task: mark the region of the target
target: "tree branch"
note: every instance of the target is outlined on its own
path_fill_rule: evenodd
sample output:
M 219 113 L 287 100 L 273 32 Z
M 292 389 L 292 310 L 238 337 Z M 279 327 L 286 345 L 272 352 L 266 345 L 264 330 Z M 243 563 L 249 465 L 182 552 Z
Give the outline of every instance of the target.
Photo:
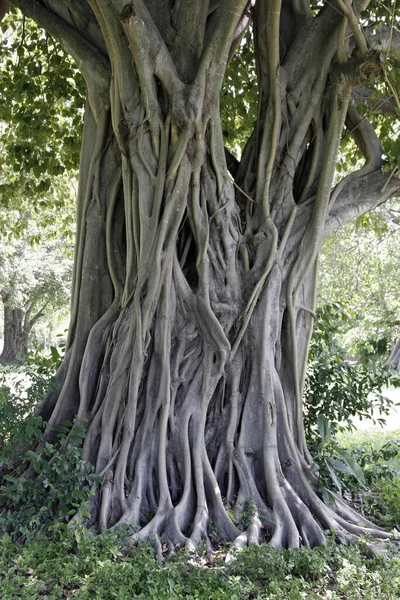
M 347 20 L 351 29 L 358 48 L 361 54 L 364 55 L 368 54 L 368 48 L 366 40 L 363 32 L 360 27 L 358 17 L 352 8 L 350 3 L 348 4 L 346 0 L 337 0 L 339 6 Z
M 364 86 L 360 85 L 353 91 L 352 98 L 355 104 L 355 105 L 364 104 L 370 113 L 375 114 L 398 116 L 396 109 L 397 105 L 394 98 L 383 94 L 378 96 L 376 94 L 376 90 L 372 90 Z
M 210 18 L 205 37 L 203 56 L 203 70 L 207 70 L 209 64 L 213 57 L 216 57 L 218 62 L 222 59 L 228 60 L 228 53 L 235 37 L 235 33 L 247 9 L 249 4 L 248 0 L 220 0 L 218 7 L 213 13 Z
M 365 30 L 365 34 L 369 47 L 373 50 L 375 50 L 381 54 L 384 54 L 386 58 L 390 58 L 399 62 L 400 62 L 400 32 L 396 29 L 388 25 L 381 25 L 368 26 Z
M 178 71 L 182 79 L 186 81 L 191 81 L 195 76 L 203 46 L 205 29 L 210 9 L 209 3 L 202 0 L 182 0 L 175 4 L 171 19 L 171 22 L 174 34 L 174 39 L 171 48 L 171 55 Z
M 256 0 L 249 0 L 246 7 L 233 35 L 229 55 L 230 60 L 240 44 L 244 34 L 249 25 L 252 20 L 252 13 L 256 3 Z
M 328 235 L 349 221 L 359 216 L 385 202 L 390 198 L 400 193 L 400 174 L 398 170 L 390 172 L 383 172 L 379 169 L 368 173 L 360 174 L 348 180 L 348 184 L 344 186 L 330 210 L 325 229 L 325 235 Z
M 153 20 L 145 4 L 142 0 L 135 0 L 131 5 L 131 12 L 125 16 L 121 13 L 121 20 L 124 25 L 125 32 L 132 48 L 134 58 L 140 73 L 148 72 L 156 75 L 163 84 L 167 92 L 171 87 L 175 90 L 178 85 L 183 83 L 180 80 L 175 66 L 168 49 Z
M 31 18 L 52 35 L 60 41 L 68 53 L 72 56 L 81 72 L 87 83 L 95 81 L 108 89 L 111 73 L 109 62 L 96 48 L 75 29 L 54 12 L 36 0 L 13 0 L 13 4 L 19 8 L 25 15 Z
M 54 13 L 74 29 L 75 29 L 105 56 L 107 56 L 107 52 L 101 30 L 92 10 L 88 0 L 40 0 L 50 11 Z
M 44 305 L 32 319 L 30 319 L 30 329 L 32 329 L 32 328 L 37 321 L 43 316 L 44 312 L 50 301 L 48 300 Z
M 353 99 L 349 104 L 346 121 L 346 125 L 351 135 L 362 153 L 366 159 L 366 162 L 377 169 L 382 167 L 384 151 L 374 128 L 366 117 L 359 114 Z

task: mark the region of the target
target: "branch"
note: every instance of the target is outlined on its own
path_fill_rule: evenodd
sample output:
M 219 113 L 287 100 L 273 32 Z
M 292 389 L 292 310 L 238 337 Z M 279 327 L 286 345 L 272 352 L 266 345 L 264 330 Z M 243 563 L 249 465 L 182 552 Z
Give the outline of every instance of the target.
M 374 128 L 366 117 L 361 116 L 357 110 L 354 100 L 350 100 L 346 121 L 346 125 L 360 150 L 366 159 L 367 164 L 371 165 L 376 169 L 381 168 L 384 162 L 382 156 L 384 155 L 384 151 Z
M 25 15 L 31 18 L 47 31 L 61 42 L 66 50 L 74 59 L 83 76 L 87 82 L 95 81 L 108 89 L 111 76 L 111 73 L 109 61 L 86 39 L 75 29 L 54 12 L 50 10 L 37 0 L 13 0 L 13 4 L 19 8 Z
M 385 55 L 385 57 L 400 62 L 400 32 L 396 29 L 388 25 L 381 25 L 377 26 L 370 26 L 365 29 L 365 34 L 369 47 L 373 50 Z
M 360 27 L 358 17 L 352 8 L 350 2 L 348 5 L 346 0 L 337 0 L 339 6 L 347 20 L 359 50 L 362 55 L 368 55 L 368 48 L 366 40 L 363 32 Z
M 260 22 L 258 26 L 263 29 L 255 38 L 266 36 L 265 47 L 267 54 L 267 70 L 268 96 L 266 113 L 272 115 L 272 119 L 266 119 L 264 122 L 260 148 L 257 169 L 256 201 L 261 206 L 263 217 L 268 219 L 270 212 L 270 188 L 274 167 L 275 159 L 277 154 L 282 117 L 281 101 L 280 60 L 280 26 L 281 0 L 272 0 L 268 6 L 264 4 L 257 5 L 257 16 Z
M 218 63 L 221 59 L 227 61 L 229 51 L 235 38 L 235 33 L 246 13 L 250 4 L 247 0 L 220 0 L 218 7 L 209 18 L 209 24 L 206 31 L 202 61 L 203 70 L 207 71 L 211 60 L 216 59 Z
M 372 90 L 364 86 L 360 85 L 353 91 L 352 98 L 356 106 L 357 105 L 362 104 L 366 106 L 369 112 L 373 114 L 380 114 L 385 115 L 398 116 L 396 109 L 398 107 L 394 98 L 383 94 L 378 96 L 376 90 Z
M 40 2 L 46 6 L 49 11 L 55 14 L 74 29 L 75 29 L 105 56 L 107 56 L 107 53 L 103 37 L 99 25 L 89 4 L 89 0 L 40 0 Z
M 126 15 L 123 10 L 120 16 L 125 31 L 132 48 L 132 53 L 139 72 L 155 74 L 160 79 L 167 92 L 171 87 L 175 89 L 177 85 L 182 84 L 180 80 L 175 66 L 168 49 L 149 12 L 145 4 L 142 0 L 132 0 L 131 4 L 126 5 Z
M 202 0 L 181 0 L 175 3 L 171 18 L 171 22 L 174 37 L 173 42 L 170 46 L 171 55 L 178 71 L 181 77 L 184 81 L 190 81 L 194 78 L 203 47 L 204 35 L 208 16 L 216 7 L 209 6 L 209 3 Z
M 232 38 L 230 50 L 229 55 L 229 60 L 232 58 L 236 50 L 239 46 L 242 39 L 253 17 L 252 13 L 256 3 L 256 0 L 249 0 Z
M 49 305 L 50 301 L 49 299 L 40 310 L 36 314 L 30 321 L 30 327 L 31 329 L 34 325 L 43 315 L 47 306 Z
M 352 179 L 349 178 L 348 184 L 343 187 L 331 209 L 325 227 L 325 234 L 328 235 L 349 221 L 354 219 L 359 216 L 385 202 L 390 198 L 400 193 L 400 174 L 398 170 L 390 172 L 383 172 L 379 169 L 368 173 L 361 174 L 357 177 L 354 173 Z

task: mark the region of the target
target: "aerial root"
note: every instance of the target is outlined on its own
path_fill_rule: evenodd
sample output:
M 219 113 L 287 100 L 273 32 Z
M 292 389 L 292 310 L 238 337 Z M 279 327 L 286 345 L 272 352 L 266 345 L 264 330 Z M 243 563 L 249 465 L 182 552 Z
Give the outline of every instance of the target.
M 337 522 L 344 530 L 348 532 L 353 536 L 361 536 L 370 535 L 375 538 L 382 539 L 389 539 L 392 537 L 390 533 L 386 531 L 375 526 L 371 527 L 366 527 L 354 524 L 344 519 L 338 515 L 334 515 Z
M 291 487 L 291 485 L 280 487 L 279 502 L 275 501 L 272 512 L 272 519 L 274 523 L 274 530 L 268 544 L 276 549 L 305 546 L 309 548 L 325 545 L 326 541 L 325 536 L 326 531 L 331 531 L 340 540 L 345 540 L 349 543 L 354 543 L 358 537 L 368 535 L 381 540 L 388 540 L 393 536 L 369 522 L 338 498 L 335 505 L 328 506 L 319 501 L 310 505 L 306 496 L 302 500 Z M 185 547 L 193 551 L 203 542 L 212 553 L 210 538 L 210 513 L 216 527 L 223 527 L 226 532 L 226 520 L 231 518 L 224 508 L 224 519 L 220 510 L 214 511 L 212 505 L 194 507 L 192 501 L 174 506 L 169 503 L 160 504 L 155 515 L 136 533 L 131 538 L 131 543 L 135 545 L 146 540 L 153 545 L 158 559 L 162 559 L 163 555 L 174 553 L 177 548 Z M 252 544 L 259 545 L 266 537 L 265 525 L 257 508 L 246 530 L 239 533 L 233 522 L 227 538 L 233 540 L 233 548 L 239 549 Z M 108 506 L 111 493 L 110 485 L 103 487 L 103 494 L 108 498 L 102 502 L 103 511 Z M 127 510 L 114 528 L 123 523 L 132 523 Z M 104 530 L 107 516 L 103 512 L 101 522 Z
M 262 524 L 259 518 L 258 514 L 257 514 L 253 516 L 251 523 L 248 529 L 248 545 L 252 544 L 259 545 L 260 541 L 261 535 Z
M 258 545 L 260 544 L 261 536 L 262 525 L 261 521 L 259 517 L 258 511 L 256 510 L 251 519 L 250 524 L 246 530 L 241 532 L 233 541 L 234 547 L 238 548 L 242 548 L 247 545 L 253 544 Z
M 192 534 L 191 532 L 190 538 L 191 542 L 197 546 L 200 541 L 207 538 L 207 529 L 209 520 L 208 511 L 206 507 L 198 507 L 196 513 L 193 525 Z
M 360 525 L 370 529 L 384 531 L 383 529 L 367 519 L 362 515 L 358 513 L 350 506 L 339 496 L 336 494 L 334 494 L 335 500 L 335 504 L 333 509 L 336 515 L 337 515 L 349 522 L 360 526 Z

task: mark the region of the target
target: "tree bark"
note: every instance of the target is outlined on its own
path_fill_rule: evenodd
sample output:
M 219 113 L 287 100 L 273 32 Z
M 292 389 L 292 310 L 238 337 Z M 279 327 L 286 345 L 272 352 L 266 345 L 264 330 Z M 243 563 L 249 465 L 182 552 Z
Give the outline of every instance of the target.
M 0 0 L 0 22 L 3 19 L 9 8 L 10 4 L 9 0 Z
M 5 364 L 16 364 L 24 361 L 27 354 L 28 347 L 29 323 L 26 323 L 24 311 L 19 308 L 14 308 L 9 305 L 6 300 L 3 300 L 4 316 L 4 343 L 0 359 L 0 363 Z
M 400 371 L 400 340 L 399 338 L 394 346 L 392 351 L 388 360 L 388 364 L 392 366 L 395 370 Z
M 168 3 L 135 1 L 125 5 L 117 1 L 94 0 L 89 3 L 102 34 L 103 42 L 76 24 L 73 37 L 62 2 L 34 3 L 19 0 L 15 3 L 57 33 L 77 58 L 89 86 L 82 153 L 72 311 L 66 359 L 60 371 L 60 390 L 43 401 L 42 414 L 53 426 L 76 416 L 89 420 L 83 454 L 102 478 L 93 505 L 93 517 L 101 530 L 126 522 L 138 525 L 137 539 L 161 539 L 171 545 L 195 545 L 215 531 L 219 540 L 233 539 L 239 544 L 268 540 L 274 547 L 324 544 L 324 530 L 333 530 L 348 538 L 367 532 L 382 538 L 388 535 L 352 511 L 339 497 L 328 507 L 319 496 L 305 442 L 302 415 L 302 389 L 313 311 L 314 266 L 327 228 L 387 199 L 400 188 L 398 180 L 380 172 L 380 165 L 370 164 L 332 189 L 337 154 L 352 90 L 367 76 L 366 59 L 350 59 L 342 68 L 336 63 L 337 39 L 342 19 L 336 8 L 326 7 L 317 20 L 284 4 L 289 27 L 280 33 L 281 2 L 257 2 L 253 19 L 260 91 L 260 116 L 233 181 L 228 173 L 219 115 L 219 95 L 230 52 L 251 3 L 241 0 L 224 0 L 209 14 L 208 2 L 180 2 L 171 13 Z M 238 528 L 241 514 L 251 506 L 252 519 L 245 532 Z M 372 180 L 375 185 L 367 202 L 361 193 Z

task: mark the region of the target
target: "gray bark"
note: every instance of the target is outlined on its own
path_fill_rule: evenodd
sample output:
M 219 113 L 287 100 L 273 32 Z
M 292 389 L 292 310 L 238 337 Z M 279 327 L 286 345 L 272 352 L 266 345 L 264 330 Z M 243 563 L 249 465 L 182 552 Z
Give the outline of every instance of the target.
M 28 335 L 29 331 L 24 326 L 24 313 L 22 309 L 10 307 L 5 299 L 4 304 L 4 343 L 1 355 L 0 356 L 0 363 L 5 364 L 16 364 L 22 362 L 26 356 L 27 352 Z

